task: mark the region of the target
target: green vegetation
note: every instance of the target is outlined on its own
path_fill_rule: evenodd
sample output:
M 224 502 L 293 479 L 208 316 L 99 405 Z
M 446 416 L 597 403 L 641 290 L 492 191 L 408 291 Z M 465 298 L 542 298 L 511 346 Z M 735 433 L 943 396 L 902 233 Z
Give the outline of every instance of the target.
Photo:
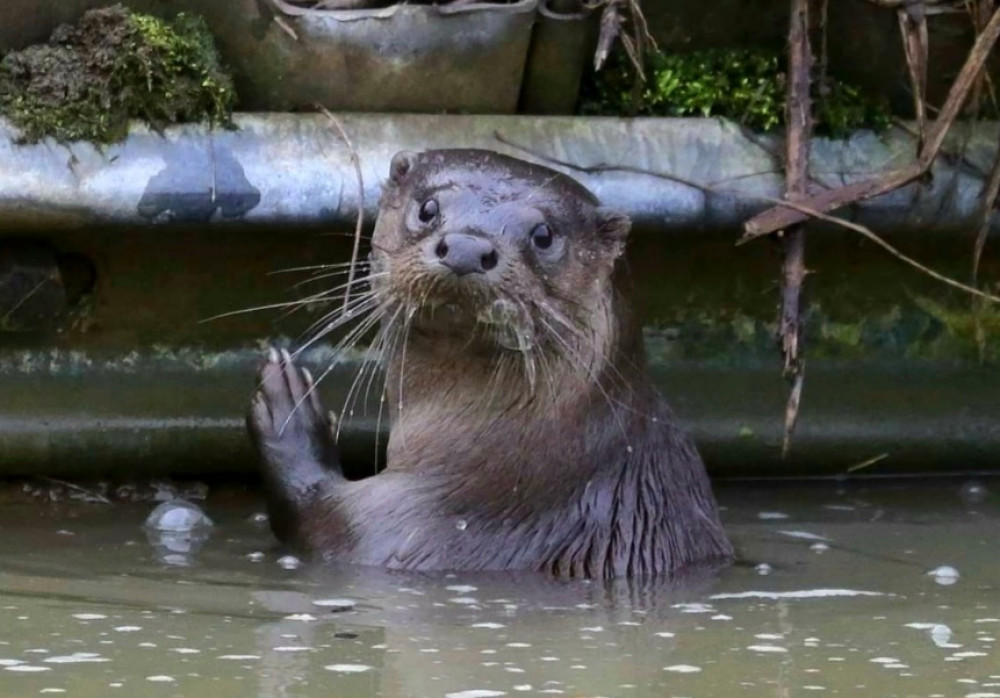
M 33 142 L 49 136 L 61 141 L 86 140 L 108 144 L 126 137 L 129 119 L 141 119 L 158 130 L 172 123 L 199 121 L 228 125 L 236 96 L 230 76 L 222 70 L 212 36 L 202 19 L 181 14 L 171 21 L 131 12 L 119 5 L 86 13 L 77 25 L 58 27 L 48 43 L 9 53 L 0 63 L 0 111 L 22 131 L 22 141 Z
M 686 53 L 652 53 L 645 62 L 646 81 L 636 88 L 635 69 L 621 51 L 586 85 L 580 111 L 589 115 L 683 116 L 714 116 L 728 118 L 757 131 L 768 131 L 783 124 L 786 86 L 780 53 L 754 49 L 710 49 Z M 855 88 L 828 78 L 823 85 L 814 85 L 814 112 L 817 133 L 838 136 L 857 128 L 883 129 L 888 126 L 890 117 L 887 106 L 879 101 L 866 98 Z

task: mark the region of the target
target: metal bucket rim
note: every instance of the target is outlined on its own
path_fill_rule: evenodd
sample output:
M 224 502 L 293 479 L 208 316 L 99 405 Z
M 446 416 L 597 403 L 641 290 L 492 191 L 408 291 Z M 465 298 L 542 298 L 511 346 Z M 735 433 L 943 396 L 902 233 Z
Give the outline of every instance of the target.
M 296 6 L 284 0 L 271 0 L 271 3 L 277 11 L 287 16 L 296 17 L 319 17 L 345 22 L 373 19 L 390 19 L 400 11 L 410 13 L 432 14 L 447 16 L 478 12 L 494 12 L 508 14 L 514 14 L 535 11 L 539 0 L 520 0 L 507 4 L 498 4 L 490 2 L 479 1 L 453 8 L 446 5 L 416 6 L 401 1 L 385 8 L 369 9 L 319 9 Z
M 580 4 L 581 9 L 578 11 L 562 11 L 553 9 L 549 6 L 556 0 L 541 0 L 538 6 L 539 14 L 547 19 L 555 21 L 577 21 L 585 19 L 592 15 L 594 9 L 581 1 Z

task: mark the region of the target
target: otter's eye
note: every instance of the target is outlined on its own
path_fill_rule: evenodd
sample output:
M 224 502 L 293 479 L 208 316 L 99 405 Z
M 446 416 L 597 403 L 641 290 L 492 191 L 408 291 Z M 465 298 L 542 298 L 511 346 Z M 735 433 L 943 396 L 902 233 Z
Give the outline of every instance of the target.
M 553 238 L 551 231 L 547 225 L 543 223 L 536 226 L 532 230 L 530 235 L 533 243 L 538 249 L 547 249 L 552 246 Z
M 424 201 L 420 208 L 418 217 L 421 222 L 428 223 L 438 216 L 439 208 L 437 201 L 434 199 L 429 199 Z

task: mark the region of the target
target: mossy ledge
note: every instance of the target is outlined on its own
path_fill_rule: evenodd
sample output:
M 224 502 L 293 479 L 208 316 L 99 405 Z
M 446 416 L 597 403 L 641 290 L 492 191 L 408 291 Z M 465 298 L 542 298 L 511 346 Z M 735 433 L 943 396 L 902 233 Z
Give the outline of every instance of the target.
M 174 123 L 206 121 L 216 125 L 229 126 L 236 98 L 231 77 L 222 68 L 212 35 L 202 19 L 181 13 L 171 20 L 131 12 L 120 5 L 89 11 L 74 25 L 62 25 L 53 32 L 49 42 L 7 54 L 0 63 L 0 112 L 20 130 L 22 142 L 36 142 L 48 136 L 63 142 L 86 140 L 105 145 L 125 139 L 130 119 L 143 120 L 157 130 Z

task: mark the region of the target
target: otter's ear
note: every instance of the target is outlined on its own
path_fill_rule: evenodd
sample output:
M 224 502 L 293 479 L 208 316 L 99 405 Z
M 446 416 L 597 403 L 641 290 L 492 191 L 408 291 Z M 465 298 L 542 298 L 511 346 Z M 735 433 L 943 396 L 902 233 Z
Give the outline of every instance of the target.
M 401 151 L 392 157 L 390 168 L 390 180 L 396 184 L 400 184 L 412 170 L 416 163 L 417 157 L 417 153 L 410 151 Z
M 625 242 L 631 229 L 631 221 L 627 215 L 619 211 L 604 207 L 599 207 L 596 212 L 597 218 L 597 231 L 601 240 L 607 244 L 618 247 L 623 251 Z

